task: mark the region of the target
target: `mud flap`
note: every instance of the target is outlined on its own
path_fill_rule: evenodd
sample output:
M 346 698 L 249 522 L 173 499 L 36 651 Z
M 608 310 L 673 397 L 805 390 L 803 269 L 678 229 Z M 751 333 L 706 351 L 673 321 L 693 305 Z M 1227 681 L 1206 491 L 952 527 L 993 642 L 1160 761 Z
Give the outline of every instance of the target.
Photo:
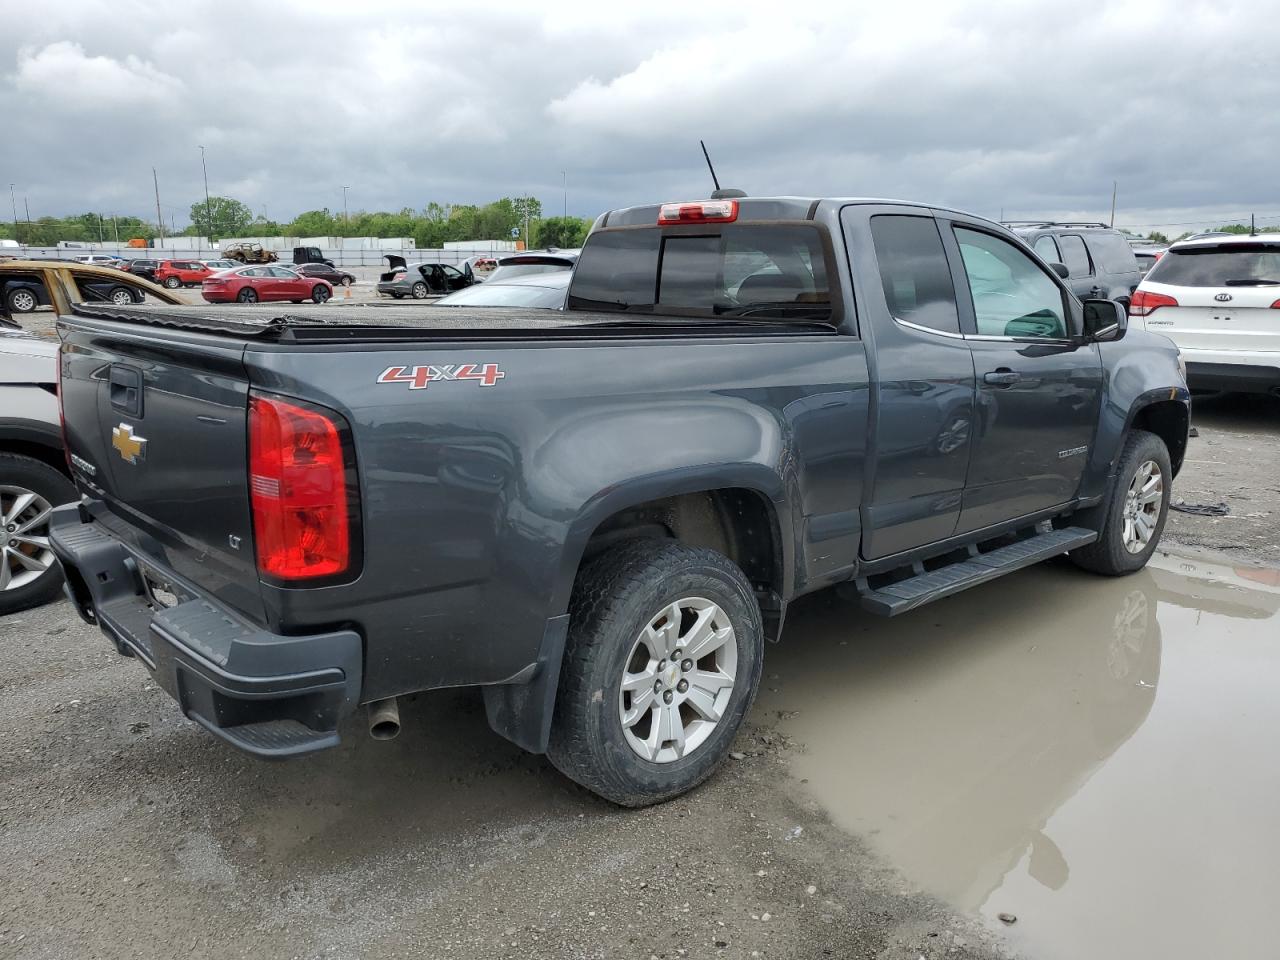
M 537 662 L 531 677 L 523 682 L 490 685 L 482 688 L 487 720 L 494 731 L 526 751 L 537 754 L 546 753 L 570 617 L 566 614 L 548 620 Z

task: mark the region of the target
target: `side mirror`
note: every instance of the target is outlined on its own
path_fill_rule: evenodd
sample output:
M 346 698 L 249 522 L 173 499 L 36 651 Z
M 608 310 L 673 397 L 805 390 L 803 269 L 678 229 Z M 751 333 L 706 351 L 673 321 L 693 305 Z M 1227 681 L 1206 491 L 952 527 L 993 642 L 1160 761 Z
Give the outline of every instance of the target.
M 1117 341 L 1124 336 L 1128 325 L 1128 314 L 1125 306 L 1113 300 L 1101 299 L 1085 299 L 1083 303 L 1083 319 L 1084 335 L 1087 340 L 1097 342 Z
M 1070 272 L 1066 265 L 1059 262 L 1052 262 L 1049 265 L 1060 278 L 1065 280 L 1070 278 Z

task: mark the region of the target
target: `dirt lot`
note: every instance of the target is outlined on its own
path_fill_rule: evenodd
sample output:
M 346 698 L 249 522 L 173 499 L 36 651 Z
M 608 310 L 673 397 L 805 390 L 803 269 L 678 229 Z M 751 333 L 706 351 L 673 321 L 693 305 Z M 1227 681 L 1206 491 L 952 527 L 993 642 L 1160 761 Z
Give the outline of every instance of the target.
M 1280 403 L 1230 398 L 1197 404 L 1198 437 L 1174 494 L 1191 503 L 1229 503 L 1226 518 L 1172 514 L 1167 542 L 1176 554 L 1229 556 L 1227 564 L 1165 557 L 1137 577 L 1105 582 L 1053 563 L 889 622 L 866 619 L 833 592 L 798 603 L 783 642 L 766 655 L 766 687 L 727 767 L 702 790 L 657 809 L 628 813 L 597 800 L 490 733 L 474 691 L 422 695 L 404 706 L 405 733 L 393 743 L 372 742 L 353 721 L 341 748 L 303 762 L 270 765 L 246 759 L 197 730 L 135 662 L 120 658 L 62 602 L 0 621 L 0 957 L 664 957 L 986 957 L 1017 951 L 1036 956 L 1198 956 L 1256 951 L 1278 889 L 1268 867 L 1277 827 L 1267 804 L 1280 788 L 1271 737 L 1280 653 L 1259 637 L 1276 635 L 1280 578 L 1250 564 L 1280 565 L 1280 484 L 1276 472 Z

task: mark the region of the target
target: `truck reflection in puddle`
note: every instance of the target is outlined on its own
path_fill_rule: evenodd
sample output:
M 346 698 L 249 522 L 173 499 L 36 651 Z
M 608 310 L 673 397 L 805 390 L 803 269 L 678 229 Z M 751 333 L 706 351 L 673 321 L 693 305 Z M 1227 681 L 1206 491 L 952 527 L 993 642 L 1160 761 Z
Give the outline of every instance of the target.
M 1191 917 L 1203 915 L 1220 898 L 1224 914 L 1242 916 L 1239 892 L 1224 894 L 1219 883 L 1170 873 L 1173 869 L 1200 870 L 1227 857 L 1238 878 L 1258 872 L 1257 896 L 1277 889 L 1261 847 L 1276 849 L 1279 830 L 1261 800 L 1235 803 L 1236 794 L 1254 788 L 1261 799 L 1280 789 L 1270 734 L 1280 725 L 1280 708 L 1262 676 L 1280 677 L 1280 652 L 1273 643 L 1280 609 L 1280 581 L 1273 571 L 1240 571 L 1158 555 L 1147 570 L 1112 581 L 1081 574 L 1065 562 L 1034 569 L 890 621 L 868 619 L 833 593 L 818 595 L 792 609 L 783 643 L 766 652 L 766 683 L 756 711 L 782 711 L 784 731 L 804 746 L 791 765 L 837 822 L 865 838 L 913 881 L 964 910 L 1019 915 L 1014 941 L 1035 956 L 1117 956 L 1125 943 L 1142 955 L 1160 955 L 1151 928 L 1163 924 L 1171 956 L 1195 955 L 1191 948 L 1222 954 L 1222 930 L 1175 930 L 1160 893 L 1176 884 Z M 1197 808 L 1225 782 L 1234 798 L 1215 811 Z M 1213 821 L 1216 830 L 1192 829 L 1200 816 Z

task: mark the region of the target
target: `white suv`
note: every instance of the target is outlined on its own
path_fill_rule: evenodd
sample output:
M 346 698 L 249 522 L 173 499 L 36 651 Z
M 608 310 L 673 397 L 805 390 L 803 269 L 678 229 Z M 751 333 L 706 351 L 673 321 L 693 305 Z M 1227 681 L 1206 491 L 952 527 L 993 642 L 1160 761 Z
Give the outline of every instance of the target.
M 1193 389 L 1256 392 L 1280 395 L 1280 234 L 1211 236 L 1174 243 L 1146 275 L 1131 299 L 1130 314 L 1149 330 L 1169 336 L 1180 349 L 1187 366 L 1189 384 Z

